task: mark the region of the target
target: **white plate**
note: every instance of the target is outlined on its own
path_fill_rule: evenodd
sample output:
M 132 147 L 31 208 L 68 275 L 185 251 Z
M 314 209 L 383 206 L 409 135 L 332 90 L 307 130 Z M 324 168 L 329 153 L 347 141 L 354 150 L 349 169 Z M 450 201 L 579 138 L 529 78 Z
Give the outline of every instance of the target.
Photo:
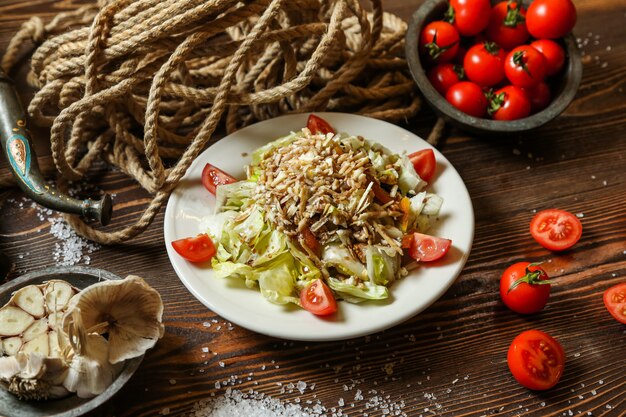
M 445 157 L 434 148 L 437 161 L 437 169 L 431 189 L 444 199 L 439 221 L 430 234 L 452 239 L 453 246 L 442 262 L 415 269 L 406 277 L 392 285 L 389 299 L 381 302 L 369 302 L 358 304 L 339 302 L 339 312 L 330 318 L 319 318 L 295 306 L 274 305 L 263 298 L 258 290 L 245 288 L 241 279 L 216 279 L 209 267 L 201 267 L 186 261 L 176 254 L 170 245 L 170 241 L 203 233 L 199 225 L 203 216 L 213 212 L 215 199 L 201 184 L 201 172 L 206 163 L 210 163 L 238 178 L 244 178 L 244 166 L 250 162 L 249 153 L 268 142 L 300 129 L 306 125 L 307 113 L 280 117 L 258 123 L 231 134 L 205 150 L 193 163 L 187 173 L 170 198 L 165 212 L 164 235 L 168 256 L 179 278 L 194 296 L 214 312 L 235 324 L 266 335 L 295 340 L 319 341 L 347 339 L 373 333 L 393 326 L 414 316 L 426 308 L 441 296 L 459 275 L 470 253 L 474 231 L 474 218 L 471 200 L 461 177 Z M 411 152 L 432 147 L 416 135 L 389 123 L 357 115 L 338 113 L 318 113 L 337 130 L 359 135 L 380 143 L 395 152 Z

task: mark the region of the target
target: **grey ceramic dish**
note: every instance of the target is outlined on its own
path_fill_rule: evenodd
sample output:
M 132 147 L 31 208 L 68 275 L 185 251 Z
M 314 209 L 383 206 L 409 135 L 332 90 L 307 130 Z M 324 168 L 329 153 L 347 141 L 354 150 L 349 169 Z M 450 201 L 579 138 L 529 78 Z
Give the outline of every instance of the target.
M 95 409 L 107 401 L 124 386 L 134 373 L 142 361 L 142 356 L 126 362 L 122 371 L 115 381 L 102 394 L 90 399 L 83 399 L 73 395 L 62 399 L 46 401 L 21 401 L 3 389 L 0 389 L 0 417 L 77 417 Z M 10 298 L 12 293 L 24 286 L 34 284 L 39 284 L 52 279 L 62 279 L 81 289 L 103 280 L 119 280 L 119 277 L 107 271 L 79 266 L 80 267 L 54 267 L 26 274 L 0 286 L 0 306 L 4 305 Z
M 500 121 L 470 116 L 454 107 L 440 94 L 436 91 L 428 79 L 418 52 L 419 35 L 424 25 L 435 20 L 441 20 L 448 5 L 448 0 L 426 0 L 415 12 L 411 17 L 406 35 L 405 52 L 411 73 L 420 90 L 431 107 L 446 120 L 459 127 L 477 133 L 510 133 L 526 131 L 536 128 L 555 118 L 566 109 L 573 99 L 576 93 L 582 77 L 582 60 L 574 37 L 571 33 L 565 37 L 561 43 L 566 53 L 566 64 L 562 72 L 555 76 L 560 80 L 557 84 L 552 86 L 553 97 L 549 106 L 543 110 L 523 119 L 511 121 Z M 501 2 L 496 0 L 492 4 Z

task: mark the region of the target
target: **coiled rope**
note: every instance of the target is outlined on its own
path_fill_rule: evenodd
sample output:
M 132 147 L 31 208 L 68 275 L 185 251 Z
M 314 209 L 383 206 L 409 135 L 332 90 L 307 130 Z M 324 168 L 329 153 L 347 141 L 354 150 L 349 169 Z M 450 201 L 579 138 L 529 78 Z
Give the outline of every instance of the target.
M 421 102 L 402 56 L 406 24 L 396 16 L 383 12 L 380 0 L 371 0 L 369 13 L 357 0 L 104 0 L 58 15 L 47 24 L 35 17 L 25 23 L 11 41 L 1 63 L 7 74 L 23 54 L 24 45 L 39 45 L 32 55 L 29 82 L 39 89 L 27 108 L 33 123 L 50 127 L 52 155 L 60 188 L 67 187 L 67 181 L 83 179 L 91 166 L 99 160 L 106 161 L 134 179 L 152 195 L 152 200 L 134 224 L 118 230 L 98 230 L 75 216 L 65 215 L 66 219 L 80 235 L 103 244 L 119 243 L 137 236 L 149 226 L 191 163 L 207 145 L 221 126 L 229 133 L 257 121 L 288 113 L 316 111 L 345 111 L 392 121 L 406 120 L 418 112 Z

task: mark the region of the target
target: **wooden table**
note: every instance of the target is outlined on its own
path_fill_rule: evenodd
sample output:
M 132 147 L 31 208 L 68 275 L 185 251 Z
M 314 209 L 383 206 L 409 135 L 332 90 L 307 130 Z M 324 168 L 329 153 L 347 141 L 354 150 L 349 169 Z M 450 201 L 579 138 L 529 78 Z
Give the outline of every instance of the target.
M 125 245 L 101 248 L 92 254 L 90 264 L 124 276 L 130 273 L 141 275 L 162 294 L 165 305 L 166 336 L 147 355 L 139 371 L 121 393 L 99 410 L 104 415 L 127 416 L 180 415 L 188 412 L 195 401 L 223 394 L 226 386 L 244 391 L 251 389 L 284 401 L 320 401 L 324 407 L 343 409 L 343 416 L 382 416 L 384 406 L 369 407 L 376 396 L 410 416 L 530 416 L 592 415 L 617 417 L 626 415 L 626 327 L 610 317 L 602 302 L 603 290 L 626 280 L 626 46 L 626 3 L 622 0 L 576 0 L 579 18 L 574 32 L 584 44 L 584 76 L 576 98 L 564 114 L 548 125 L 529 134 L 489 138 L 472 136 L 453 129 L 440 149 L 462 175 L 471 195 L 476 216 L 476 234 L 470 258 L 457 281 L 441 299 L 410 321 L 368 338 L 339 342 L 311 343 L 285 341 L 263 336 L 226 322 L 199 303 L 180 282 L 168 261 L 162 236 L 163 212 L 145 234 Z M 59 241 L 49 233 L 50 223 L 15 189 L 1 193 L 0 247 L 16 264 L 10 279 L 24 272 L 54 265 L 53 253 Z M 521 330 L 540 329 L 556 337 L 566 350 L 567 366 L 560 384 L 546 392 L 532 392 L 519 385 L 507 370 L 506 353 L 510 342 Z M 546 261 L 545 268 L 556 281 L 547 309 L 537 315 L 521 316 L 507 309 L 499 299 L 498 286 L 501 273 L 510 264 L 519 260 Z M 573 250 L 560 254 L 551 253 L 538 246 L 528 233 L 528 224 L 536 210 L 557 207 L 579 214 L 585 229 L 581 240 Z M 56 12 L 77 6 L 73 2 L 45 0 L 32 1 L 0 0 L 0 50 L 4 49 L 11 36 L 31 14 L 51 18 Z M 147 201 L 147 196 L 123 176 L 113 175 L 107 184 L 116 197 L 116 213 L 120 222 L 130 222 Z M 406 127 L 425 137 L 436 119 L 428 108 Z M 420 1 L 386 0 L 385 8 L 407 19 Z M 297 388 L 298 380 L 308 384 L 303 394 Z M 38 147 L 45 150 L 45 131 Z M 20 89 L 27 96 L 29 91 L 22 82 Z

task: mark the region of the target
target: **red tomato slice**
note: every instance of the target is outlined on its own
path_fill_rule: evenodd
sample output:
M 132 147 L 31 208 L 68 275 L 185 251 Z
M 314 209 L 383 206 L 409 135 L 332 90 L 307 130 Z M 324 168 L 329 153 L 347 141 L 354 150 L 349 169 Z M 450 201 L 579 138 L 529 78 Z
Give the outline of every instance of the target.
M 536 330 L 528 330 L 520 334 L 514 339 L 509 348 L 507 356 L 507 360 L 509 368 L 515 379 L 522 385 L 533 390 L 546 390 L 551 388 L 558 383 L 564 370 L 565 356 L 562 346 L 556 340 L 546 333 Z
M 425 149 L 413 153 L 408 156 L 411 161 L 415 170 L 422 179 L 427 182 L 430 182 L 435 172 L 436 168 L 436 161 L 434 153 L 432 149 Z
M 318 257 L 321 253 L 321 246 L 318 240 L 308 227 L 304 227 L 301 233 L 304 240 L 305 245 L 315 253 Z
M 624 283 L 618 284 L 606 290 L 604 294 L 604 302 L 606 307 L 612 316 L 621 323 L 626 324 L 626 282 Z
M 582 225 L 579 219 L 575 216 L 567 211 L 556 209 L 547 209 L 539 212 L 535 215 L 530 224 L 530 233 L 536 241 L 546 249 L 554 251 L 559 251 L 567 249 L 574 245 L 580 238 L 582 234 Z
M 171 242 L 172 246 L 179 255 L 191 262 L 202 262 L 209 261 L 216 253 L 216 248 L 210 237 L 206 234 L 201 234 L 197 236 L 181 239 Z
M 224 172 L 218 168 L 208 163 L 204 167 L 202 174 L 202 182 L 204 186 L 211 194 L 215 195 L 217 186 L 236 182 L 237 180 L 228 174 Z
M 429 262 L 437 260 L 443 257 L 448 251 L 451 245 L 451 241 L 452 240 L 423 234 L 415 232 L 411 235 L 412 239 L 409 249 L 409 255 L 418 262 Z M 403 237 L 402 247 L 404 247 L 407 243 Z
M 332 292 L 328 287 L 320 278 L 314 281 L 300 292 L 300 300 L 302 307 L 313 314 L 323 316 L 332 314 L 337 311 L 337 304 Z
M 329 123 L 323 119 L 313 114 L 310 114 L 307 121 L 307 127 L 312 134 L 322 133 L 324 134 L 331 133 L 335 133 L 335 131 Z

